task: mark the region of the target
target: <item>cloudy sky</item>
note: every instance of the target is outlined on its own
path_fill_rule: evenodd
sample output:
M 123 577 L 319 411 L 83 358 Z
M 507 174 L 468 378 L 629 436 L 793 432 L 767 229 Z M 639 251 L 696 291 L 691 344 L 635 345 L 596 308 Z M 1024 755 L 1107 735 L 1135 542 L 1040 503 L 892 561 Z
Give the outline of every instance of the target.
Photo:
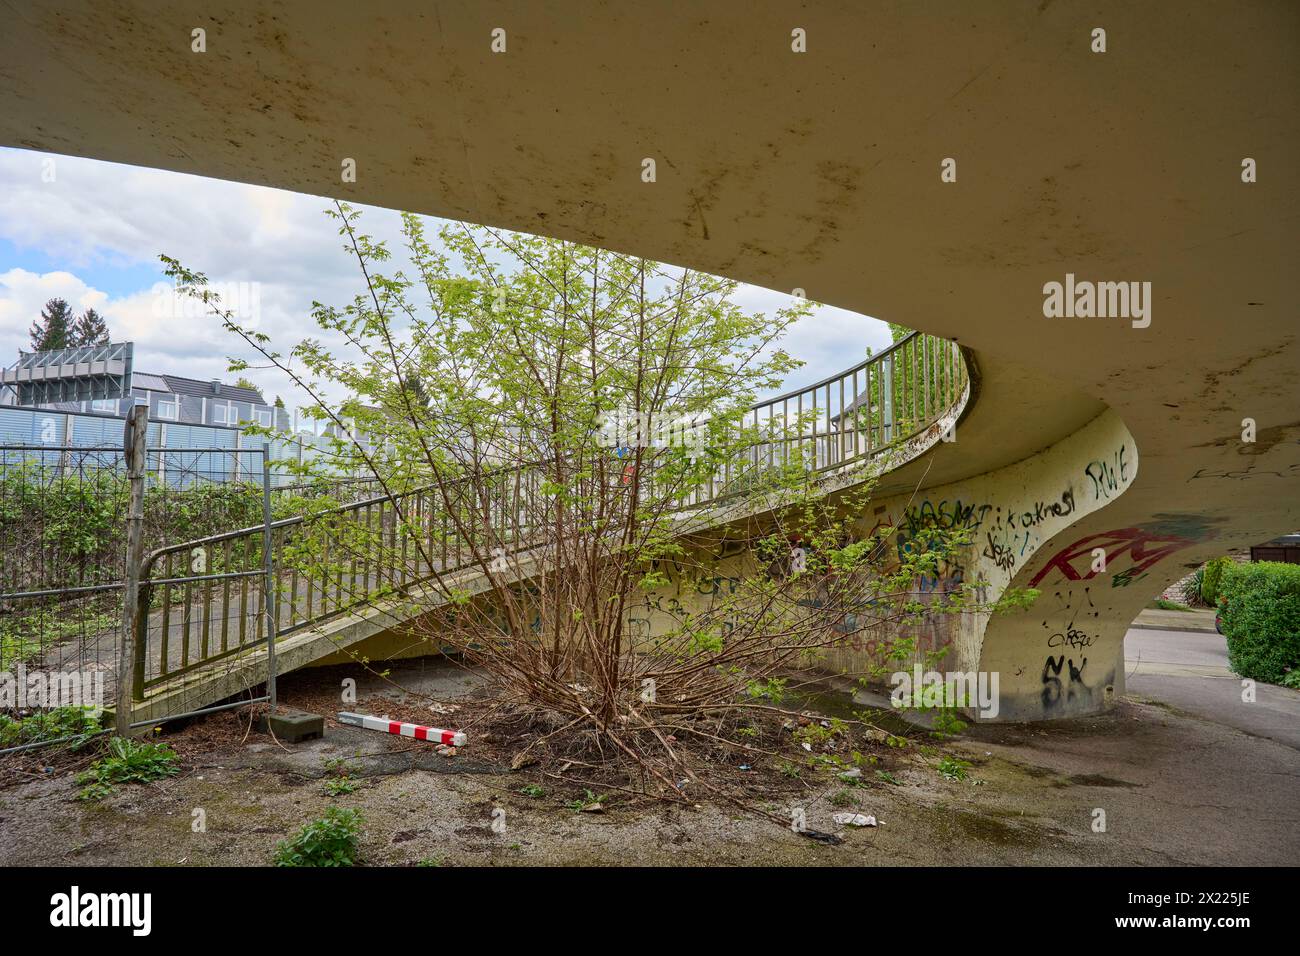
M 231 380 L 227 356 L 257 357 L 210 318 L 161 315 L 155 285 L 166 281 L 157 257 L 164 252 L 217 283 L 257 283 L 261 326 L 283 350 L 316 331 L 309 312 L 312 299 L 342 307 L 359 291 L 357 268 L 341 247 L 334 222 L 323 215 L 327 199 L 272 189 L 77 158 L 0 148 L 0 366 L 12 364 L 19 349 L 30 349 L 29 328 L 49 298 L 66 298 L 76 313 L 92 306 L 106 318 L 114 341 L 134 341 L 137 370 Z M 792 331 L 784 347 L 807 364 L 790 377 L 789 388 L 810 383 L 863 358 L 866 345 L 878 351 L 890 342 L 885 323 L 836 308 L 821 307 Z M 743 285 L 735 300 L 749 311 L 772 312 L 789 300 L 783 294 Z M 368 207 L 362 221 L 374 236 L 392 236 L 391 248 L 400 248 L 397 213 Z M 289 384 L 277 373 L 254 370 L 244 373 L 270 396 L 282 394 L 289 405 L 299 404 Z

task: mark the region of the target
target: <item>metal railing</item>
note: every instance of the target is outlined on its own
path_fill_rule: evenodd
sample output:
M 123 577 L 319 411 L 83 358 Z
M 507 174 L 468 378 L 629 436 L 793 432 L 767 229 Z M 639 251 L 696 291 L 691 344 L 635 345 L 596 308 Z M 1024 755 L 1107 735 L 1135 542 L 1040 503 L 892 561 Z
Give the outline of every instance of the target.
M 144 699 L 149 689 L 210 662 L 259 647 L 267 641 L 265 623 L 273 620 L 277 638 L 329 621 L 387 594 L 397 594 L 436 575 L 468 570 L 473 560 L 468 544 L 456 533 L 457 517 L 495 545 L 487 551 L 519 552 L 537 543 L 527 519 L 542 496 L 542 477 L 533 466 L 512 464 L 466 490 L 460 514 L 449 515 L 443 494 L 428 486 L 401 491 L 270 523 L 269 540 L 277 584 L 271 614 L 264 613 L 262 589 L 250 585 L 266 568 L 261 525 L 157 549 L 146 557 L 141 575 L 140 619 L 154 622 L 137 630 L 136 700 Z M 754 405 L 745 415 L 743 452 L 725 461 L 679 501 L 681 508 L 700 508 L 752 494 L 766 470 L 797 465 L 819 475 L 862 462 L 924 432 L 960 406 L 970 379 L 957 343 L 914 332 L 887 349 L 834 376 Z M 150 632 L 178 635 L 160 654 L 143 649 Z M 207 571 L 196 575 L 188 571 L 200 557 Z M 648 480 L 656 481 L 655 460 L 651 457 Z
M 846 370 L 810 385 L 755 404 L 746 414 L 743 423 L 748 438 L 746 455 L 737 460 L 724 462 L 710 479 L 694 490 L 683 504 L 703 505 L 752 491 L 765 471 L 797 465 L 816 474 L 861 461 L 920 434 L 936 422 L 959 401 L 968 383 L 968 371 L 958 344 L 915 331 L 879 353 Z

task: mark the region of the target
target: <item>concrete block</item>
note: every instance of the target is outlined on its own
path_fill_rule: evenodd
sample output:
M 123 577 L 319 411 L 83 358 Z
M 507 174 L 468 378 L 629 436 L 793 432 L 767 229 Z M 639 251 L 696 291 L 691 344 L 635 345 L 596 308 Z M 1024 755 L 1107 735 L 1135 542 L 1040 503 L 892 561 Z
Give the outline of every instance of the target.
M 290 743 L 324 737 L 324 718 L 310 713 L 278 711 L 274 714 L 266 714 L 257 719 L 254 729 L 261 733 L 273 733 L 276 739 Z

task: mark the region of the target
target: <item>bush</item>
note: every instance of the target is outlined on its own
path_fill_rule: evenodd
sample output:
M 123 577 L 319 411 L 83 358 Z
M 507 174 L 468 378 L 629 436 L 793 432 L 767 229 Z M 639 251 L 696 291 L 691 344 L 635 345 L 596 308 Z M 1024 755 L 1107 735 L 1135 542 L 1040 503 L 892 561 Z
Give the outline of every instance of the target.
M 1219 587 L 1218 600 L 1232 669 L 1241 676 L 1271 683 L 1283 683 L 1288 672 L 1300 667 L 1300 565 L 1270 562 L 1233 564 L 1225 568 Z
M 16 719 L 0 713 L 0 748 L 72 738 L 69 743 L 74 749 L 100 731 L 99 721 L 90 708 L 76 707 L 60 707 Z
M 120 607 L 105 611 L 99 609 L 105 605 L 92 597 L 89 601 L 66 600 L 48 603 L 27 614 L 18 613 L 0 614 L 0 671 L 10 671 L 19 663 L 26 663 L 38 657 L 46 647 L 70 638 L 92 635 L 111 628 L 120 620 Z
M 1200 581 L 1199 596 L 1201 601 L 1207 606 L 1216 607 L 1224 572 L 1236 562 L 1226 556 L 1213 559 L 1200 569 Z
M 357 841 L 362 821 L 361 813 L 352 808 L 329 807 L 321 819 L 306 823 L 293 838 L 278 843 L 274 860 L 276 867 L 339 867 L 354 865 L 357 853 Z

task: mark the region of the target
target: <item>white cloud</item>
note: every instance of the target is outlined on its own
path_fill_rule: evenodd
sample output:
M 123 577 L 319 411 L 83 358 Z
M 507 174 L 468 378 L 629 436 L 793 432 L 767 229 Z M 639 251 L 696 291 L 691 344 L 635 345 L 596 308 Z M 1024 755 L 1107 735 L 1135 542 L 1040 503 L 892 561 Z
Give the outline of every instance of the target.
M 114 298 L 88 285 L 74 274 L 62 271 L 37 274 L 17 267 L 0 274 L 0 338 L 18 344 L 8 356 L 11 361 L 19 348 L 30 348 L 29 327 L 51 298 L 64 298 L 77 314 L 92 307 L 103 315 L 118 340 L 129 340 L 135 343 L 135 366 L 141 370 L 174 372 L 198 378 L 226 377 L 229 336 L 213 322 L 179 323 L 159 321 L 154 315 L 155 299 L 151 291 L 146 290 L 124 297 Z
M 89 287 L 74 274 L 64 271 L 54 272 L 38 275 L 19 268 L 14 268 L 0 274 L 0 335 L 6 340 L 16 340 L 23 347 L 29 347 L 29 329 L 48 300 L 52 298 L 63 298 L 78 313 L 90 307 L 102 311 L 107 296 Z

